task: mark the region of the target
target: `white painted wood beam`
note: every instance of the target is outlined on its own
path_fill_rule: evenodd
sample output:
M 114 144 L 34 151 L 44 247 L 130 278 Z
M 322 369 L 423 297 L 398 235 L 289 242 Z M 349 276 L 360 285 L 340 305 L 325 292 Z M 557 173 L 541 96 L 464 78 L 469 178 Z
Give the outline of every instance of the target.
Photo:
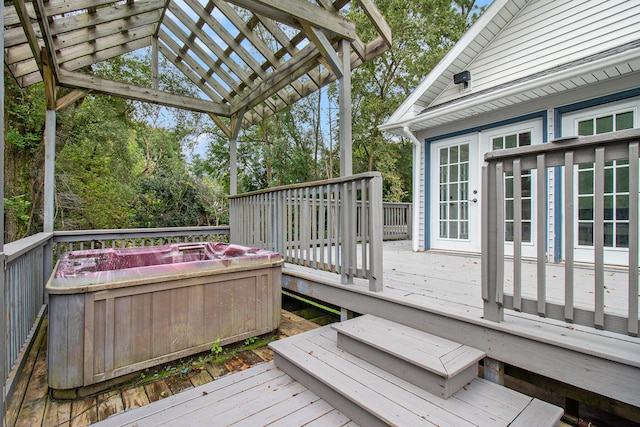
M 329 32 L 350 40 L 354 40 L 357 36 L 354 23 L 335 12 L 331 12 L 319 6 L 314 5 L 306 0 L 289 0 L 285 1 L 277 0 L 229 0 L 229 2 L 258 14 L 265 16 L 294 27 L 299 28 L 298 22 L 303 21 Z
M 229 106 L 213 102 L 200 99 L 177 95 L 149 88 L 144 88 L 120 82 L 105 79 L 90 75 L 66 71 L 61 69 L 59 77 L 59 82 L 61 86 L 84 89 L 90 89 L 97 92 L 129 99 L 152 103 L 192 111 L 208 113 L 212 113 L 221 116 L 230 117 L 230 111 Z

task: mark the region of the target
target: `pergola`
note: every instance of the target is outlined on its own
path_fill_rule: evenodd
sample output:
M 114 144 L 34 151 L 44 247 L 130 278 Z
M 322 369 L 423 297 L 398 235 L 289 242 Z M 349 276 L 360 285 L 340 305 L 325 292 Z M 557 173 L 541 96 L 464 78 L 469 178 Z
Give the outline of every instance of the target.
M 92 92 L 206 113 L 230 139 L 231 193 L 236 194 L 237 178 L 237 139 L 239 131 L 268 117 L 335 80 L 339 81 L 340 117 L 341 176 L 351 175 L 351 96 L 350 71 L 390 48 L 392 31 L 371 0 L 166 0 L 14 0 L 0 15 L 4 29 L 3 48 L 5 64 L 20 86 L 24 87 L 43 81 L 47 100 L 45 147 L 44 231 L 53 231 L 54 168 L 56 112 Z M 152 87 L 141 87 L 99 77 L 91 73 L 91 65 L 150 46 L 152 53 Z M 200 98 L 183 96 L 158 89 L 158 55 L 163 56 L 199 88 Z M 346 18 L 346 12 L 351 10 L 367 17 L 378 36 L 362 40 L 353 21 Z M 70 88 L 70 92 L 58 99 L 57 87 Z

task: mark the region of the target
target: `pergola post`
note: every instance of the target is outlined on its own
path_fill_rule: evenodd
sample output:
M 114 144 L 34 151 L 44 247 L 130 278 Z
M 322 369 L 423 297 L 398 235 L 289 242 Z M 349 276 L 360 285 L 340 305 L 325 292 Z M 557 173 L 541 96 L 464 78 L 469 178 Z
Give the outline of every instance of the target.
M 230 169 L 230 195 L 237 195 L 237 139 L 242 126 L 242 120 L 244 115 L 245 109 L 242 109 L 231 116 L 229 141 L 230 151 L 230 159 L 229 163 Z
M 0 378 L 2 382 L 0 388 L 0 423 L 4 424 L 5 406 L 5 388 L 4 386 L 6 377 L 5 366 L 6 332 L 5 290 L 5 271 L 4 266 L 5 262 L 4 249 L 4 164 L 5 138 L 4 119 L 0 121 L 0 135 L 2 136 L 0 144 L 0 164 L 2 167 L 0 174 L 0 261 L 3 267 L 0 270 L 0 366 Z M 4 118 L 4 98 L 5 94 L 4 81 L 4 66 L 0 68 L 0 79 L 3 83 L 0 92 L 0 117 Z M 4 65 L 5 60 L 4 37 L 0 37 L 0 57 Z M 0 27 L 4 29 L 4 2 L 0 2 Z
M 340 176 L 348 176 L 352 175 L 352 118 L 351 91 L 351 74 L 350 51 L 350 41 L 344 38 L 340 43 L 340 49 L 342 69 L 342 76 L 339 80 L 338 88 L 339 94 L 339 115 L 340 119 L 339 126 L 340 158 Z
M 54 215 L 55 207 L 54 203 L 55 181 L 55 154 L 56 132 L 56 87 L 55 80 L 50 65 L 46 59 L 46 55 L 43 55 L 43 78 L 45 87 L 46 109 L 44 141 L 45 145 L 44 176 L 43 228 L 43 232 L 53 232 L 54 228 Z

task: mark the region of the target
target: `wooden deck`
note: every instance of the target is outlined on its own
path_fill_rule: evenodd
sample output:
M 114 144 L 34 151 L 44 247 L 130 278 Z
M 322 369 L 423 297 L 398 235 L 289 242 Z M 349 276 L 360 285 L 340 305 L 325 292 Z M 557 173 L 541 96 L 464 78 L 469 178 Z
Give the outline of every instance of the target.
M 46 358 L 46 325 L 39 331 L 38 342 L 29 355 L 24 373 L 20 379 L 16 396 L 9 404 L 5 419 L 7 426 L 33 427 L 37 426 L 48 427 L 66 426 L 71 427 L 89 425 L 106 419 L 112 415 L 173 397 L 213 381 L 218 385 L 220 379 L 233 383 L 233 381 L 225 379 L 232 373 L 244 372 L 254 365 L 273 360 L 273 353 L 267 346 L 257 349 L 243 352 L 221 364 L 206 363 L 201 370 L 192 371 L 179 376 L 171 376 L 161 380 L 135 383 L 82 399 L 70 400 L 55 400 L 49 397 L 48 392 Z M 283 310 L 281 324 L 278 330 L 278 338 L 284 338 L 304 332 L 319 326 Z
M 522 370 L 550 379 L 564 385 L 570 397 L 606 407 L 609 411 L 629 417 L 640 424 L 640 338 L 617 334 L 506 310 L 504 322 L 497 323 L 484 320 L 480 283 L 481 260 L 479 256 L 445 253 L 432 251 L 415 253 L 410 248 L 410 241 L 384 243 L 384 288 L 382 292 L 370 292 L 367 281 L 356 279 L 354 285 L 342 285 L 338 275 L 287 264 L 283 270 L 283 288 L 327 302 L 357 313 L 372 314 L 482 350 L 490 357 Z M 616 303 L 627 291 L 627 274 L 621 268 L 611 268 L 606 271 L 607 289 L 606 300 L 607 310 L 616 311 L 620 305 Z M 575 292 L 577 304 L 588 307 L 593 297 L 593 269 L 586 266 L 576 272 L 576 281 L 581 287 Z M 549 264 L 547 268 L 547 286 L 550 298 L 561 299 L 563 295 L 564 266 Z M 533 292 L 535 281 L 535 264 L 524 264 L 523 269 L 523 292 Z M 509 272 L 508 261 L 504 272 Z

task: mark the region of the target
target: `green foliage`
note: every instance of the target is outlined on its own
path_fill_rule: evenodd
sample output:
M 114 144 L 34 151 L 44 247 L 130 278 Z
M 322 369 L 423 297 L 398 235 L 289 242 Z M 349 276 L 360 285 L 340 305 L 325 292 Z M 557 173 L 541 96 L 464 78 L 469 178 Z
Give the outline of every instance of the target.
M 382 172 L 385 181 L 384 198 L 390 201 L 410 201 L 411 175 L 406 173 L 407 167 L 411 168 L 411 152 L 386 135 L 381 134 L 378 128 L 396 109 L 461 36 L 473 18 L 474 0 L 427 0 L 418 2 L 405 0 L 379 0 L 375 2 L 393 31 L 393 46 L 391 50 L 355 70 L 352 76 L 353 127 L 353 155 L 354 173 L 375 170 Z M 377 34 L 357 6 L 351 10 L 349 18 L 354 20 L 359 29 L 364 29 L 363 40 L 370 40 Z
M 218 338 L 212 345 L 211 350 L 211 354 L 215 357 L 217 357 L 222 353 L 223 349 L 220 345 L 220 338 Z

